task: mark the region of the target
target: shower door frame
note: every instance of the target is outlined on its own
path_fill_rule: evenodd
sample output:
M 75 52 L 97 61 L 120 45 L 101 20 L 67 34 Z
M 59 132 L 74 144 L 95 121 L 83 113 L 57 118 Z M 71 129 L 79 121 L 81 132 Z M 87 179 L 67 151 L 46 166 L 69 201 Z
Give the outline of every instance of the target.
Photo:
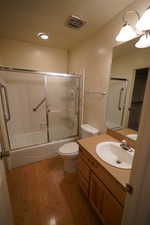
M 58 141 L 58 142 L 63 140 L 66 140 L 71 138 L 75 138 L 79 137 L 80 129 L 80 119 L 81 111 L 80 113 L 81 107 L 80 108 L 81 100 L 80 102 L 81 96 L 81 75 L 75 74 L 58 73 L 50 72 L 45 72 L 38 70 L 25 69 L 12 67 L 8 66 L 4 66 L 0 65 L 0 71 L 11 72 L 19 72 L 24 73 L 30 76 L 30 74 L 39 75 L 43 75 L 45 87 L 46 88 L 47 77 L 54 77 L 67 78 L 71 78 L 78 79 L 79 83 L 78 88 L 78 112 L 75 108 L 75 110 L 77 113 L 77 135 L 69 136 L 59 140 Z M 9 145 L 10 150 L 13 151 L 24 149 L 30 147 L 38 146 L 44 143 L 38 144 L 30 145 L 12 149 L 11 147 L 10 140 L 7 123 L 6 119 L 4 118 L 4 121 L 7 132 L 7 137 Z M 50 135 L 49 129 L 50 127 L 48 126 L 49 122 L 48 107 L 47 102 L 47 98 L 46 101 L 46 119 L 47 131 L 47 135 L 48 139 L 46 143 L 43 144 L 46 144 L 56 142 L 56 141 L 51 140 Z M 4 117 L 4 115 L 2 116 Z M 75 100 L 76 102 L 76 99 Z
M 122 112 L 121 119 L 120 123 L 121 121 L 120 125 L 121 127 L 119 128 L 123 127 L 124 120 L 125 110 L 127 97 L 127 93 L 128 83 L 128 79 L 124 78 L 118 76 L 118 77 L 113 76 L 110 78 L 110 82 L 113 81 L 124 81 L 125 83 L 125 88 L 124 86 L 125 90 L 125 93 L 124 98 Z M 121 100 L 121 96 L 120 94 L 120 96 L 118 104 Z M 115 129 L 117 128 L 112 128 Z

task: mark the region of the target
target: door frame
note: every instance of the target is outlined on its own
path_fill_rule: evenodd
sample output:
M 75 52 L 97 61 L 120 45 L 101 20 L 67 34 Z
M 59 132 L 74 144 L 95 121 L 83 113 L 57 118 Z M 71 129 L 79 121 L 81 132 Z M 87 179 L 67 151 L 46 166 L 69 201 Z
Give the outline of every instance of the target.
M 129 108 L 131 107 L 132 102 L 132 98 L 134 89 L 134 85 L 136 76 L 136 71 L 141 69 L 145 69 L 146 68 L 150 70 L 150 67 L 148 66 L 146 67 L 142 67 L 134 69 L 133 69 L 131 82 L 130 87 L 129 99 L 128 100 L 127 109 L 126 122 L 126 126 L 128 126 L 130 114 Z M 149 77 L 149 73 L 148 71 L 148 75 Z M 146 87 L 145 90 L 146 92 Z

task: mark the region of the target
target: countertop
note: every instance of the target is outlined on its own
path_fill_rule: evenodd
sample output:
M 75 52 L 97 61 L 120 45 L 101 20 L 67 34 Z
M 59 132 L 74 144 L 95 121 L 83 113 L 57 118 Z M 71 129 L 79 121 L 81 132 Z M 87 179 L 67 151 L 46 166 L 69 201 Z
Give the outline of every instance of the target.
M 116 130 L 116 132 L 121 133 L 121 134 L 127 136 L 125 135 L 132 134 L 137 134 L 137 131 L 134 130 L 129 128 L 123 128 L 125 129 Z
M 116 141 L 120 142 L 118 140 L 114 138 L 107 134 L 101 134 L 103 135 L 93 136 L 95 137 L 85 138 L 78 141 L 78 142 L 81 146 L 82 147 L 87 151 L 111 174 L 124 188 L 128 182 L 129 184 L 129 181 L 131 169 L 122 169 L 115 167 L 112 166 L 102 160 L 96 153 L 96 145 L 101 142 L 108 141 Z

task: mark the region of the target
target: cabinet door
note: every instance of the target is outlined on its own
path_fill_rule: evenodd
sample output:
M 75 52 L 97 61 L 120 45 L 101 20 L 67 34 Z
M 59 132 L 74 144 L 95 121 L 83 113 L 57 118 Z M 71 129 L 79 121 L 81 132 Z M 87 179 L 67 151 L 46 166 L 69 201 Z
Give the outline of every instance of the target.
M 105 190 L 104 198 L 103 200 L 102 215 L 104 219 L 105 220 L 107 225 L 121 225 L 121 222 L 123 209 L 122 207 L 109 191 Z
M 90 201 L 93 207 L 96 211 L 99 216 L 101 217 L 103 203 L 104 193 L 105 188 L 104 186 L 97 178 L 93 173 L 91 176 L 90 191 Z
M 84 178 L 80 172 L 78 174 L 79 179 L 79 183 L 80 187 L 87 198 L 88 198 L 89 192 L 89 184 L 85 178 Z
M 86 163 L 84 161 L 81 157 L 79 157 L 78 162 L 78 169 L 79 173 L 81 173 L 84 179 L 88 182 L 89 182 L 90 174 L 90 170 Z

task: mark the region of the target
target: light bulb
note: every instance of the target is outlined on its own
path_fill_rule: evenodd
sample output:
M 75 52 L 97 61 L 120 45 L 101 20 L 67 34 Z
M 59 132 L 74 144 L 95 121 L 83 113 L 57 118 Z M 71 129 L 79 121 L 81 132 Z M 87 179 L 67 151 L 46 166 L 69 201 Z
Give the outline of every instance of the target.
M 123 26 L 120 31 L 116 38 L 116 41 L 121 42 L 125 42 L 135 38 L 137 35 L 133 28 L 130 26 L 132 25 L 127 24 L 123 25 Z
M 47 40 L 48 39 L 48 35 L 44 33 L 38 33 L 37 35 L 40 39 Z
M 143 35 L 142 35 L 138 42 L 135 44 L 135 47 L 140 48 L 145 48 L 150 47 L 150 34 L 145 34 Z
M 137 23 L 136 26 L 137 30 L 142 31 L 146 31 L 150 30 L 150 8 L 148 8 L 144 13 Z

